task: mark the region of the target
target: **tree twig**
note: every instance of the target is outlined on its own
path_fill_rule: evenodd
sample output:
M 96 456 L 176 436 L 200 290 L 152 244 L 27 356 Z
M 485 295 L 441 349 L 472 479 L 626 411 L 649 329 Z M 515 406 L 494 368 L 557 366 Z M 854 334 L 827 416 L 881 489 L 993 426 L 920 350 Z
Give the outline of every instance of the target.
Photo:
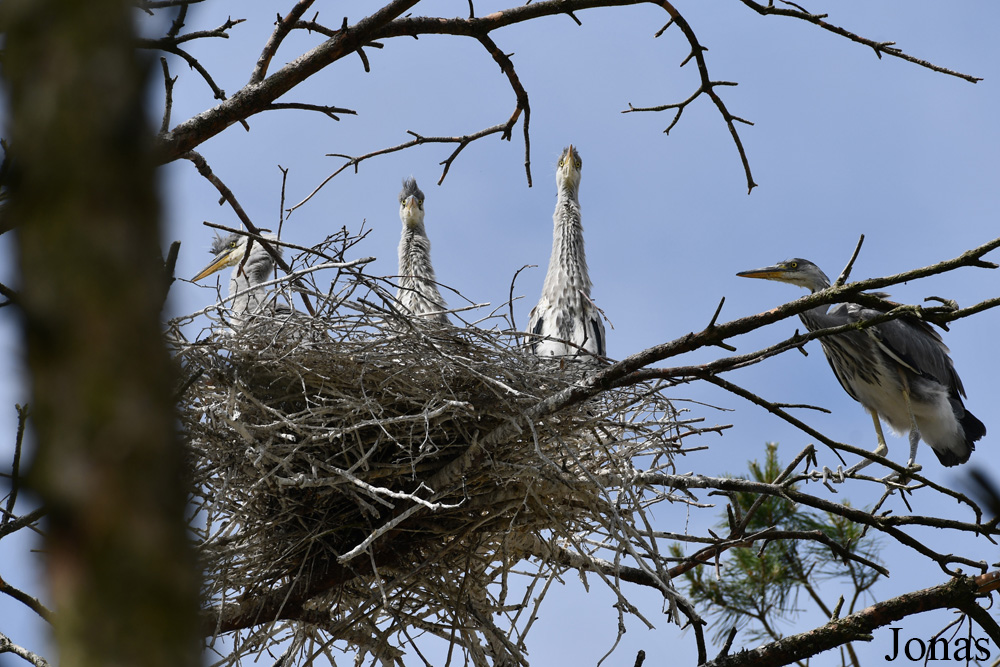
M 268 66 L 283 40 L 308 8 L 313 4 L 314 0 L 299 0 L 284 18 L 279 18 L 275 29 L 266 44 L 249 79 L 249 84 L 258 84 L 266 75 Z

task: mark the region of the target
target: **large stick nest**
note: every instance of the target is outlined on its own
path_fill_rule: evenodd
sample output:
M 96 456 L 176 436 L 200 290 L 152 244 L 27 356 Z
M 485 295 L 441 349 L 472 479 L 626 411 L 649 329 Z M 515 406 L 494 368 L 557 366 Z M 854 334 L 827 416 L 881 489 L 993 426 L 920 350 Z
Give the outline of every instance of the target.
M 179 415 L 196 482 L 197 530 L 207 575 L 206 602 L 221 620 L 238 601 L 242 610 L 277 591 L 306 597 L 297 607 L 308 624 L 272 626 L 245 639 L 245 651 L 266 648 L 279 627 L 293 628 L 295 650 L 304 650 L 302 639 L 333 639 L 395 665 L 407 634 L 430 632 L 462 646 L 473 664 L 520 662 L 533 607 L 545 596 L 533 587 L 568 569 L 595 571 L 596 557 L 637 560 L 648 555 L 644 509 L 665 494 L 632 482 L 637 470 L 666 470 L 694 425 L 680 419 L 658 384 L 643 384 L 609 391 L 536 419 L 524 419 L 525 412 L 600 368 L 595 362 L 546 361 L 530 356 L 510 333 L 470 326 L 433 326 L 398 315 L 381 284 L 358 273 L 340 272 L 330 288 L 321 290 L 311 281 L 313 296 L 326 296 L 316 317 L 299 312 L 261 314 L 235 330 L 226 328 L 224 305 L 215 311 L 213 333 L 192 343 L 178 335 L 174 354 L 190 382 L 179 404 Z M 527 583 L 509 588 L 507 574 L 518 564 L 529 569 Z M 280 613 L 260 624 L 296 615 Z

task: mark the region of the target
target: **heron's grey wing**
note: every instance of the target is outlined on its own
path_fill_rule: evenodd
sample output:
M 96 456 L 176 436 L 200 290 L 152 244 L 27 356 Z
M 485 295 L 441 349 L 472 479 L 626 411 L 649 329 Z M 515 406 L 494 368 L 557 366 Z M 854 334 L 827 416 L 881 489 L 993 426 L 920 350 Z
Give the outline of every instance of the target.
M 598 312 L 593 312 L 589 314 L 587 325 L 591 328 L 589 334 L 593 337 L 596 343 L 596 350 L 598 355 L 603 356 L 607 356 L 606 351 L 605 328 Z
M 917 374 L 931 378 L 947 387 L 952 394 L 965 395 L 964 388 L 951 360 L 948 349 L 937 332 L 928 323 L 912 317 L 904 317 L 877 325 L 867 330 L 885 352 Z M 878 311 L 867 309 L 861 309 L 860 315 L 865 319 L 878 315 Z
M 536 336 L 541 336 L 544 325 L 544 318 L 541 313 L 540 304 L 532 309 L 529 314 L 528 331 Z M 529 342 L 530 349 L 534 352 L 538 342 L 538 338 L 532 337 Z

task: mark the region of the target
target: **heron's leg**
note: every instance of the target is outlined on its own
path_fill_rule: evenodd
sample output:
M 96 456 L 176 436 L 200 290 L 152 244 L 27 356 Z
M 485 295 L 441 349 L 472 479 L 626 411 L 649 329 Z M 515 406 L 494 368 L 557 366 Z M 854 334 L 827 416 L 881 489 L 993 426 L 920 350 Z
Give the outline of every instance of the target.
M 866 408 L 871 416 L 877 433 L 878 445 L 872 454 L 884 457 L 888 454 L 888 447 L 885 441 L 881 425 L 877 412 Z M 854 474 L 874 462 L 870 459 L 865 459 L 847 470 L 846 473 L 848 476 Z
M 902 393 L 910 421 L 910 429 L 909 433 L 910 451 L 907 467 L 910 468 L 915 466 L 915 458 L 920 437 L 912 405 L 909 388 L 909 383 L 905 373 L 902 369 L 898 369 Z
M 915 417 L 910 399 L 910 394 L 907 388 L 904 387 L 903 394 L 910 420 L 910 430 L 909 434 L 910 450 L 910 454 L 907 467 L 914 467 L 918 444 L 921 437 L 917 426 Z

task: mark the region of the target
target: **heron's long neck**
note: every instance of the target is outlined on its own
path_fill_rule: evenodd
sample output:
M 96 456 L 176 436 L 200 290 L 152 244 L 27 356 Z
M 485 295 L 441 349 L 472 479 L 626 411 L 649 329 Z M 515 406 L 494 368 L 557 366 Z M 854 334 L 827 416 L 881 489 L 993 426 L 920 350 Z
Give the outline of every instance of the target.
M 575 291 L 580 291 L 589 296 L 592 286 L 589 275 L 586 259 L 580 208 L 575 192 L 561 188 L 553 217 L 554 229 L 552 251 L 542 293 L 554 299 L 557 292 L 565 288 Z
M 258 246 L 253 249 L 241 273 L 239 265 L 233 268 L 229 286 L 229 293 L 231 297 L 269 280 L 273 270 L 273 261 L 267 252 Z M 257 288 L 236 297 L 231 307 L 233 312 L 239 314 L 257 311 L 266 298 L 266 289 L 262 287 Z
M 433 268 L 430 258 L 430 242 L 423 227 L 407 226 L 402 236 L 399 248 L 399 275 L 404 278 L 412 277 L 423 278 L 433 281 L 435 277 Z
M 397 298 L 404 308 L 412 315 L 422 315 L 430 312 L 447 310 L 447 306 L 435 281 L 435 274 L 430 257 L 430 242 L 422 225 L 405 226 L 399 246 L 399 288 L 397 292 Z M 446 315 L 439 315 L 438 319 L 443 322 L 447 322 Z
M 844 323 L 829 315 L 830 304 L 824 304 L 800 313 L 800 318 L 808 330 L 813 331 L 833 326 Z M 828 279 L 825 283 L 821 283 L 808 287 L 811 293 L 815 293 L 830 286 Z

